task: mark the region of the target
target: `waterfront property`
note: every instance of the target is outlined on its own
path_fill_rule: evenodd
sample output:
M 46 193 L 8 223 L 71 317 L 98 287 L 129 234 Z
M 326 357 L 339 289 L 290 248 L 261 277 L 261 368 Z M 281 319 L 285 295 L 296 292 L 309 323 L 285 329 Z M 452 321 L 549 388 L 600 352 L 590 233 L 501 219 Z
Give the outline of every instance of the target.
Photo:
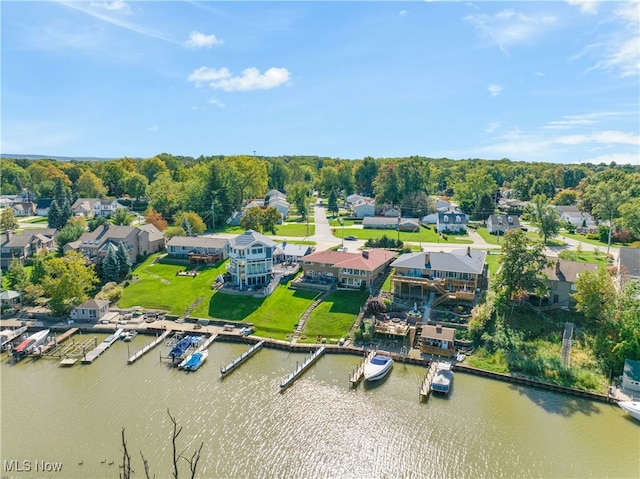
M 420 337 L 420 349 L 421 353 L 430 354 L 439 356 L 452 357 L 455 355 L 455 329 L 443 327 L 440 325 L 423 325 Z
M 360 253 L 353 253 L 341 251 L 323 251 L 313 253 L 304 257 L 303 263 L 304 276 L 301 281 L 310 284 L 321 284 L 336 285 L 341 288 L 358 289 L 371 286 L 373 282 L 392 261 L 396 256 L 396 252 L 380 249 L 365 250 Z
M 622 379 L 622 385 L 623 391 L 633 396 L 640 396 L 640 361 L 627 359 L 625 361 Z
M 228 258 L 228 250 L 229 240 L 225 238 L 208 236 L 195 237 L 173 236 L 167 243 L 167 251 L 170 256 L 178 258 L 188 259 L 192 261 L 203 261 L 207 263 L 214 263 Z
M 579 275 L 585 271 L 597 272 L 598 266 L 595 264 L 582 262 L 563 260 L 557 258 L 552 266 L 546 268 L 544 273 L 548 279 L 549 290 L 548 303 L 550 307 L 559 308 L 567 308 L 571 307 L 576 303 L 572 296 L 576 291 L 576 283 Z
M 1 292 L 0 293 L 0 304 L 3 308 L 8 307 L 6 308 L 16 307 L 21 305 L 23 293 L 18 291 L 10 290 L 6 290 Z
M 273 278 L 274 254 L 277 247 L 276 243 L 268 237 L 252 230 L 248 230 L 242 234 L 230 239 L 227 249 L 230 261 L 226 271 L 232 275 L 232 282 L 239 290 L 252 289 L 269 285 Z
M 109 301 L 96 299 L 91 299 L 86 301 L 72 310 L 70 317 L 74 320 L 82 321 L 97 322 L 103 319 L 107 316 L 109 307 Z
M 0 244 L 0 265 L 3 269 L 7 268 L 13 259 L 16 258 L 24 265 L 25 260 L 38 254 L 47 253 L 55 250 L 56 246 L 54 238 L 56 230 L 51 228 L 43 229 L 31 229 L 23 231 L 18 234 L 14 234 L 11 230 L 7 230 Z
M 469 248 L 448 252 L 421 252 L 404 254 L 392 263 L 390 267 L 395 268 L 391 278 L 392 289 L 396 297 L 422 299 L 429 295 L 432 290 L 440 295 L 432 305 L 436 305 L 449 299 L 453 300 L 474 301 L 477 290 L 486 287 L 486 269 L 485 264 L 486 252 L 474 249 Z

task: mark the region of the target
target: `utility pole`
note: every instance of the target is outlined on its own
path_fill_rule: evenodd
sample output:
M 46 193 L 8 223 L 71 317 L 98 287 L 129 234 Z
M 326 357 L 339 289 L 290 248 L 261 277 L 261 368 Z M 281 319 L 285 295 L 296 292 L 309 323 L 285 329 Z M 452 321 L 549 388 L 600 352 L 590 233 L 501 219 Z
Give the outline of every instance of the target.
M 215 208 L 214 201 L 213 199 L 211 204 L 212 218 L 212 229 L 216 230 L 215 229 Z

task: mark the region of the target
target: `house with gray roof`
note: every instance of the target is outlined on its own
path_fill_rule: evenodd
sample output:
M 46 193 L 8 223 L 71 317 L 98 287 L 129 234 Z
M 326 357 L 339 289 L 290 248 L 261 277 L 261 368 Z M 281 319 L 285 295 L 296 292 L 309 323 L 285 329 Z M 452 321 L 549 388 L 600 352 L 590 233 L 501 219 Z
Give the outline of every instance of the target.
M 271 238 L 251 230 L 247 230 L 242 234 L 229 239 L 227 250 L 230 261 L 227 267 L 227 271 L 232 277 L 232 283 L 241 290 L 253 289 L 269 285 L 273 278 L 274 255 L 278 246 Z
M 520 224 L 519 219 L 516 215 L 490 215 L 486 221 L 486 226 L 489 233 L 503 236 L 507 231 L 520 228 Z
M 100 200 L 97 198 L 79 198 L 72 204 L 72 211 L 75 216 L 91 218 L 94 217 L 96 211 L 95 206 Z
M 640 361 L 629 359 L 625 359 L 622 380 L 622 388 L 624 392 L 635 397 L 640 395 Z
M 549 306 L 557 308 L 569 308 L 575 306 L 575 301 L 572 296 L 576 291 L 576 283 L 579 275 L 585 271 L 589 271 L 596 273 L 598 268 L 597 264 L 565 260 L 557 258 L 554 260 L 550 258 L 553 262 L 551 266 L 547 267 L 544 271 L 544 273 L 548 279 L 548 287 L 549 285 L 548 298 Z
M 486 251 L 476 250 L 469 248 L 445 252 L 422 252 L 403 254 L 390 265 L 394 270 L 391 277 L 392 289 L 397 298 L 414 298 L 425 299 L 432 291 L 439 295 L 434 304 L 448 300 L 474 301 L 476 290 L 486 288 L 486 280 L 487 276 L 485 264 Z
M 621 247 L 619 251 L 617 264 L 618 276 L 622 283 L 623 282 L 633 280 L 640 280 L 640 248 L 633 248 Z
M 441 233 L 465 233 L 467 228 L 468 221 L 468 217 L 465 213 L 458 211 L 445 211 L 447 212 L 439 211 L 436 225 L 437 231 Z
M 275 261 L 296 263 L 300 262 L 303 257 L 314 252 L 314 247 L 309 245 L 295 244 L 284 241 L 282 244 L 277 245 L 277 249 L 275 255 L 277 260 Z
M 70 315 L 71 319 L 75 320 L 93 322 L 98 322 L 107 315 L 109 306 L 109 300 L 90 299 L 73 309 Z
M 569 205 L 568 206 L 562 205 L 555 206 L 555 207 L 559 214 L 560 218 L 564 221 L 570 222 L 572 224 L 576 227 L 576 231 L 583 232 L 587 232 L 595 230 L 597 226 L 591 215 L 587 213 L 580 211 L 577 207 Z
M 97 216 L 110 217 L 116 214 L 117 209 L 124 208 L 126 209 L 126 207 L 122 205 L 115 199 L 100 199 L 94 203 L 94 215 Z
M 398 217 L 370 216 L 362 218 L 362 225 L 364 229 L 384 229 L 397 230 L 398 224 Z
M 0 242 L 0 265 L 3 269 L 8 267 L 12 260 L 16 258 L 24 265 L 25 260 L 38 254 L 44 254 L 56 250 L 56 244 L 54 238 L 56 230 L 52 228 L 46 228 L 42 229 L 31 229 L 22 231 L 21 233 L 15 234 L 11 231 L 6 231 Z
M 194 237 L 178 236 L 173 236 L 167 243 L 167 250 L 168 254 L 174 257 L 195 260 L 201 260 L 212 259 L 207 262 L 216 262 L 228 258 L 228 251 L 229 239 L 212 236 L 198 236 Z

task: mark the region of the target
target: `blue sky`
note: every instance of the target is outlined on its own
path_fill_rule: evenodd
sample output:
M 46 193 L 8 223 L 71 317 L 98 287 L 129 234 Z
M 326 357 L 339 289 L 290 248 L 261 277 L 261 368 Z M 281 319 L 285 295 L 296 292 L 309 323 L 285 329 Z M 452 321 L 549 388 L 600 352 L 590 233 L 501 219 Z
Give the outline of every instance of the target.
M 149 157 L 162 152 L 196 157 L 202 154 L 315 155 L 343 158 L 423 156 L 432 157 L 501 159 L 565 163 L 594 162 L 640 163 L 640 4 L 574 0 L 534 2 L 205 2 L 127 2 L 119 1 L 1 2 L 2 56 L 1 153 L 105 157 Z

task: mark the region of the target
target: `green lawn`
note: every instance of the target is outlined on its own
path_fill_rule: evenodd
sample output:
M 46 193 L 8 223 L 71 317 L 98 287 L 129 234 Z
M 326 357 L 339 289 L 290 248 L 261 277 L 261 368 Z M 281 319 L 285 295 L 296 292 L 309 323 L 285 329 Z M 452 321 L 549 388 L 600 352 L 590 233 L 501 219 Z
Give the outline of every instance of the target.
M 28 219 L 23 221 L 19 221 L 19 223 L 21 222 L 25 223 L 32 224 L 48 223 L 48 219 L 45 215 L 45 217 L 37 217 Z
M 335 291 L 313 311 L 305 325 L 304 333 L 308 338 L 304 341 L 311 342 L 315 341 L 318 335 L 329 338 L 334 338 L 347 337 L 360 309 L 364 304 L 369 295 L 368 291 Z
M 192 315 L 196 317 L 209 317 L 233 321 L 240 321 L 253 323 L 256 328 L 255 334 L 259 336 L 270 337 L 278 339 L 286 339 L 287 334 L 293 333 L 295 325 L 301 316 L 317 295 L 317 292 L 288 289 L 288 285 L 283 284 L 278 286 L 271 295 L 265 298 L 256 298 L 249 296 L 232 295 L 219 292 L 213 294 L 209 301 L 204 302 L 195 309 Z
M 496 273 L 499 266 L 499 262 L 502 255 L 501 253 L 496 253 L 488 252 L 485 261 L 487 265 L 489 278 L 490 278 Z
M 575 233 L 573 234 L 563 230 L 560 234 L 565 237 L 573 239 L 577 241 L 593 245 L 598 246 L 602 248 L 606 251 L 607 245 L 607 241 L 603 242 L 596 239 L 589 239 L 585 236 L 580 234 Z M 629 245 L 626 243 L 614 242 L 612 238 L 611 247 L 623 247 Z
M 560 252 L 559 256 L 561 259 L 580 262 L 593 263 L 597 264 L 600 268 L 604 268 L 607 266 L 606 261 L 606 252 L 602 252 L 596 253 L 592 251 L 584 251 L 580 252 L 573 250 L 566 250 Z
M 181 315 L 200 296 L 204 297 L 204 302 L 208 302 L 213 293 L 211 286 L 218 274 L 225 271 L 224 263 L 214 266 L 202 267 L 198 269 L 199 274 L 195 277 L 177 276 L 177 272 L 185 268 L 185 266 L 170 264 L 151 264 L 157 255 L 153 255 L 134 270 L 133 274 L 139 277 L 138 281 L 133 282 L 124 289 L 122 296 L 118 302 L 118 307 L 125 308 L 138 305 L 149 308 L 167 310 L 172 315 Z
M 290 224 L 278 225 L 276 235 L 281 236 L 286 236 L 301 237 L 310 236 L 315 234 L 315 225 L 311 223 L 308 226 L 308 231 L 306 223 L 288 223 Z
M 410 242 L 417 243 L 422 242 L 437 243 L 441 242 L 444 244 L 471 244 L 472 242 L 467 236 L 451 235 L 452 234 L 445 235 L 447 239 L 440 238 L 434 229 L 430 229 L 422 228 L 420 232 L 400 232 L 399 239 L 404 242 Z M 389 238 L 398 239 L 398 232 L 394 230 L 370 229 L 343 228 L 335 228 L 335 236 L 341 238 L 344 230 L 344 237 L 352 235 L 362 240 L 373 239 L 379 239 L 386 235 Z
M 489 231 L 484 227 L 478 227 L 476 231 L 483 238 L 485 242 L 495 245 L 500 244 L 498 239 L 503 240 L 503 237 L 500 237 L 500 238 L 496 235 L 489 233 Z

